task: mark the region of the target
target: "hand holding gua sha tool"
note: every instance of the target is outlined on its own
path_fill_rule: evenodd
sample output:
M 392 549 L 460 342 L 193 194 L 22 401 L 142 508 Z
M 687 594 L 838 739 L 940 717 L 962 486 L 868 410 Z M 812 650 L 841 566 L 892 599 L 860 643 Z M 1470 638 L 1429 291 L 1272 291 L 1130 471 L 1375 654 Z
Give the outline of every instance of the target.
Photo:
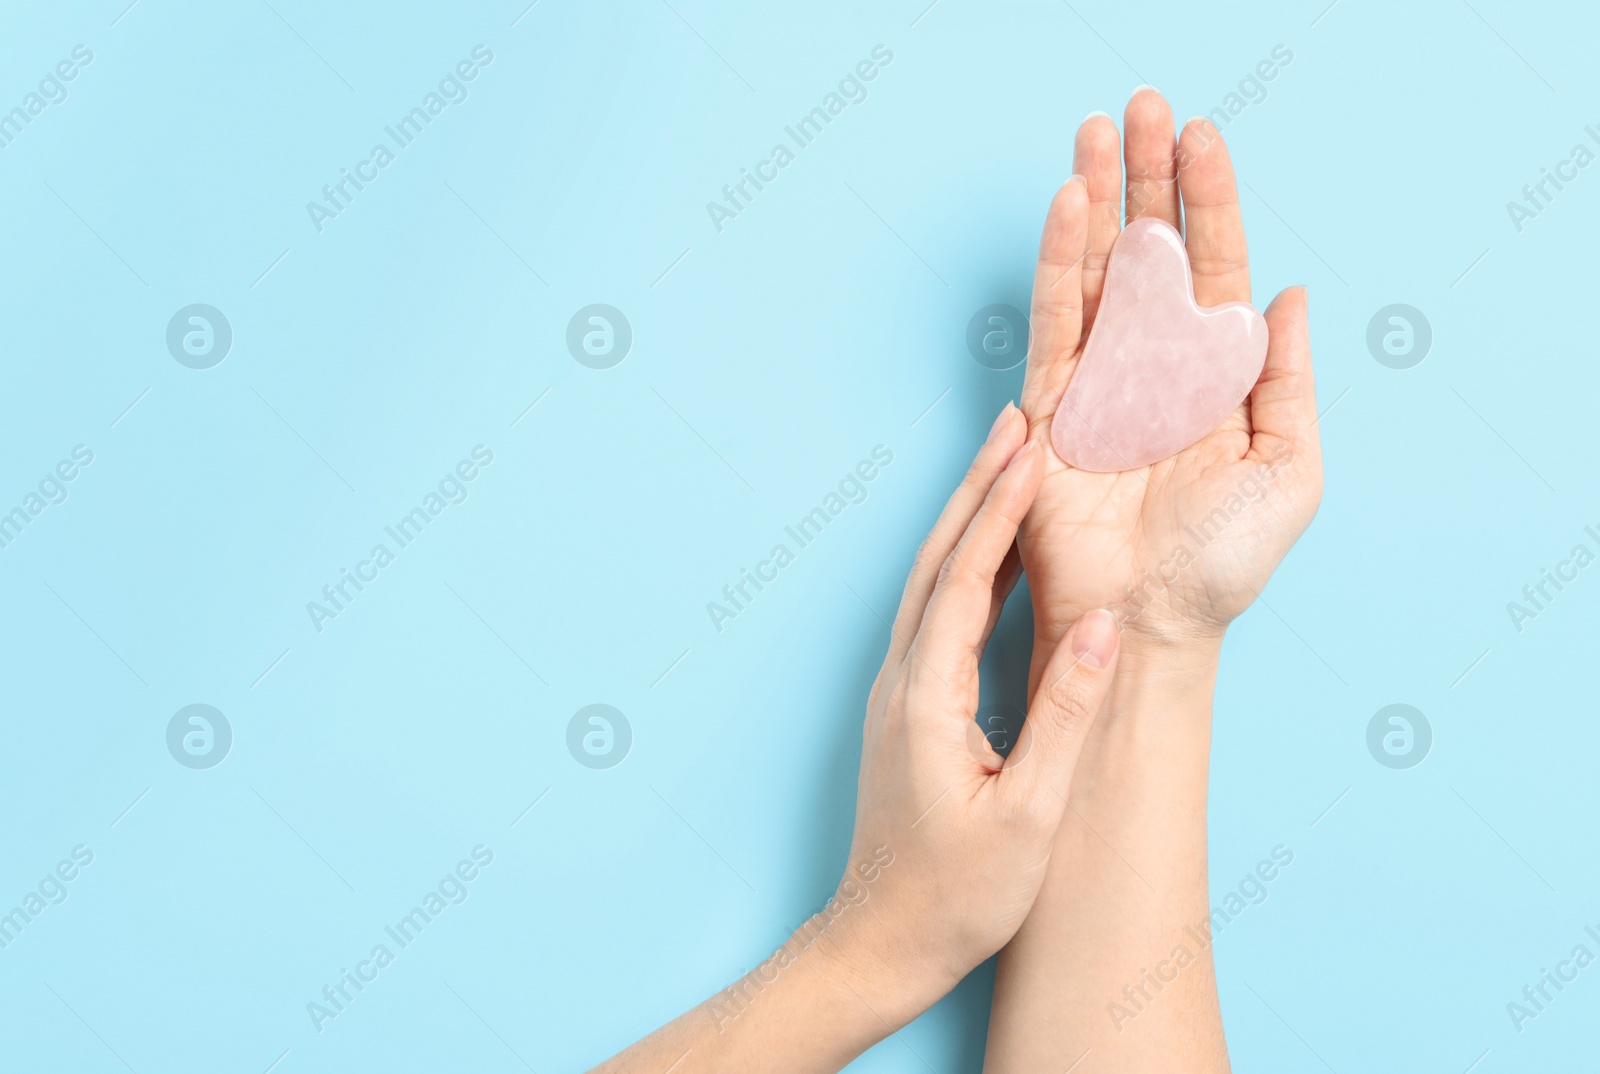
M 1173 226 L 1154 218 L 1141 218 L 1127 225 L 1113 244 L 1099 308 L 1086 346 L 1053 421 L 1050 435 L 1057 454 L 1072 466 L 1095 473 L 1133 470 L 1171 457 L 1211 433 L 1245 399 L 1261 375 L 1269 334 L 1263 316 L 1247 302 L 1234 302 L 1203 309 L 1195 303 L 1192 274 L 1182 238 Z

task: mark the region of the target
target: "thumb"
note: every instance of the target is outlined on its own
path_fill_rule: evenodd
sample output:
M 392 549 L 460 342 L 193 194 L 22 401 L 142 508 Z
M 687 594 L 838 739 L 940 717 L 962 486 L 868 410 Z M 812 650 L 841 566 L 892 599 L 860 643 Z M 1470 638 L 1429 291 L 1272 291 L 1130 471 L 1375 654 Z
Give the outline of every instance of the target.
M 1251 453 L 1262 458 L 1281 453 L 1285 448 L 1314 462 L 1319 450 L 1316 422 L 1318 417 L 1309 335 L 1306 288 L 1294 287 L 1280 293 L 1264 313 L 1270 338 L 1263 370 L 1249 397 L 1253 432 Z
M 1044 670 L 1017 743 L 1002 771 L 1016 771 L 1027 785 L 1026 794 L 1044 794 L 1051 788 L 1064 800 L 1081 748 L 1110 688 L 1113 679 L 1120 643 L 1119 628 L 1114 614 L 1103 609 L 1089 612 L 1077 620 L 1058 644 Z

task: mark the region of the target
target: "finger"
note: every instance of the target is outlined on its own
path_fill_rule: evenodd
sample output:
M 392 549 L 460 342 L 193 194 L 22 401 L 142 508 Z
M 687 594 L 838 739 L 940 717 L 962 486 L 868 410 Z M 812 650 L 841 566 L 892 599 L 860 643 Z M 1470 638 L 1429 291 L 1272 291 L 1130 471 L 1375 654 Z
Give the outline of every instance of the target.
M 1089 612 L 1077 621 L 1059 643 L 1046 666 L 1017 743 L 1004 769 L 1018 784 L 1020 794 L 1049 796 L 1053 788 L 1063 810 L 1073 771 L 1086 736 L 1111 686 L 1121 640 L 1115 616 L 1104 609 Z
M 1180 209 L 1174 121 L 1172 110 L 1161 94 L 1152 87 L 1142 86 L 1136 90 L 1126 106 L 1124 120 L 1126 188 L 1126 219 L 1130 221 L 1147 216 L 1159 218 L 1176 228 L 1180 228 Z
M 1043 477 L 1042 450 L 1038 440 L 1031 441 L 1014 456 L 942 566 L 912 647 L 917 661 L 911 673 L 932 669 L 945 687 L 956 686 L 975 673 L 994 598 L 996 577 Z
M 1282 291 L 1265 312 L 1269 338 L 1264 368 L 1249 397 L 1252 434 L 1250 456 L 1259 461 L 1283 461 L 1290 457 L 1305 460 L 1313 470 L 1320 464 L 1320 440 L 1316 424 L 1318 416 L 1309 335 L 1307 293 L 1303 286 Z
M 1022 575 L 1022 569 L 1019 546 L 1014 542 L 1007 551 L 996 576 L 990 610 L 983 634 L 977 647 L 981 651 L 985 649 L 1008 599 Z
M 1033 289 L 1029 348 L 1020 405 L 1031 423 L 1050 417 L 1063 394 L 1075 352 L 1082 337 L 1083 265 L 1087 245 L 1089 206 L 1086 178 L 1076 174 L 1057 191 L 1049 209 L 1041 241 Z
M 1206 118 L 1198 117 L 1186 123 L 1179 140 L 1178 161 L 1187 250 L 1193 275 L 1196 301 L 1203 307 L 1250 299 L 1248 257 L 1235 177 L 1228 150 L 1216 128 Z
M 1008 403 L 996 420 L 963 480 L 948 502 L 916 555 L 891 632 L 888 663 L 898 661 L 906 652 L 915 636 L 942 567 L 979 510 L 991 489 L 1026 438 L 1027 424 L 1014 404 Z
M 1120 155 L 1120 140 L 1114 122 L 1105 113 L 1094 113 L 1085 119 L 1076 136 L 1074 155 L 1074 172 L 1085 177 L 1089 203 L 1087 248 L 1083 268 L 1083 333 L 1090 329 L 1100 298 L 1111 247 L 1121 229 L 1122 169 Z

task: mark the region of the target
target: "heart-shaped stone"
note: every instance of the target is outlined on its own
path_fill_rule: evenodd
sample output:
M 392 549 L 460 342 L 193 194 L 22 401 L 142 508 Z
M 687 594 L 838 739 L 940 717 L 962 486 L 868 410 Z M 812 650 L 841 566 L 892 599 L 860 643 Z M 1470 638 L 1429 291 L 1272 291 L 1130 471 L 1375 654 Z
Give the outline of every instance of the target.
M 1192 275 L 1182 237 L 1171 225 L 1153 218 L 1141 218 L 1125 227 L 1113 245 L 1100 304 L 1086 346 L 1053 421 L 1051 434 L 1056 453 L 1069 464 L 1086 471 L 1113 472 L 1137 468 L 1171 457 L 1209 434 L 1246 398 L 1261 374 L 1269 336 L 1263 316 L 1249 303 L 1235 302 L 1203 309 L 1194 300 Z

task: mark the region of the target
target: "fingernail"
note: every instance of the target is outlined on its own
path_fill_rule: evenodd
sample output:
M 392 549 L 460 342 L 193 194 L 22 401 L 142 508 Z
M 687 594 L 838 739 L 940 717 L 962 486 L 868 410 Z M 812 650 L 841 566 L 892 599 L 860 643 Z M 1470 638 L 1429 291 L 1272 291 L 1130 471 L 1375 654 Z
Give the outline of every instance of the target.
M 1009 401 L 995 420 L 986 438 L 985 443 L 992 442 L 1009 421 L 1011 413 L 1016 409 L 1014 404 Z
M 1158 94 L 1161 92 L 1155 87 L 1149 84 L 1141 84 L 1136 86 L 1130 95 L 1130 98 L 1137 95 L 1142 90 L 1149 90 Z
M 1085 176 L 1079 173 L 1073 173 L 1066 182 L 1070 184 L 1075 182 L 1087 185 L 1087 180 Z
M 1120 640 L 1116 619 L 1109 611 L 1102 609 L 1087 613 L 1073 625 L 1070 641 L 1071 650 L 1081 663 L 1098 670 L 1107 666 L 1116 653 Z
M 1086 123 L 1090 120 L 1097 117 L 1104 117 L 1110 119 L 1109 113 L 1101 110 L 1095 110 L 1087 114 L 1084 118 L 1083 123 Z

